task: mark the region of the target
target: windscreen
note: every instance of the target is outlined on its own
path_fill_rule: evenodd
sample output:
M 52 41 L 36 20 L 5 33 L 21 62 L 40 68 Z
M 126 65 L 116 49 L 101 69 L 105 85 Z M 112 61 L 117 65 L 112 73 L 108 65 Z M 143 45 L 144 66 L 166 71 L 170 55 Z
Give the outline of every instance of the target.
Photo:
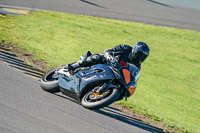
M 140 71 L 139 70 L 135 65 L 128 63 L 127 64 L 129 69 L 131 74 L 132 74 L 135 80 L 135 82 L 138 80 L 141 75 Z

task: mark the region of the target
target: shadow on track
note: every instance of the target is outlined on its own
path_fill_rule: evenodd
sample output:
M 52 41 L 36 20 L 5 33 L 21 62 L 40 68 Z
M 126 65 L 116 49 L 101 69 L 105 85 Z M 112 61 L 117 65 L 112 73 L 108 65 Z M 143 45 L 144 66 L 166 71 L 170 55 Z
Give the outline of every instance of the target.
M 107 9 L 109 8 L 104 7 L 94 3 L 90 2 L 86 0 L 81 0 L 79 1 L 84 2 L 91 5 L 102 8 Z
M 123 113 L 119 110 L 110 106 L 106 107 L 100 109 L 96 110 L 93 111 L 99 114 L 104 115 L 106 116 L 114 119 L 125 123 L 142 129 L 153 133 L 166 133 L 163 129 L 159 128 L 143 123 L 143 121 L 139 119 L 132 117 Z M 62 98 L 66 99 L 70 101 L 78 104 L 80 105 L 82 104 L 78 101 L 64 95 L 57 93 L 58 94 L 53 94 L 55 95 Z
M 153 0 L 147 0 L 147 1 L 157 4 L 168 7 L 173 8 L 173 7 L 166 4 L 161 3 Z

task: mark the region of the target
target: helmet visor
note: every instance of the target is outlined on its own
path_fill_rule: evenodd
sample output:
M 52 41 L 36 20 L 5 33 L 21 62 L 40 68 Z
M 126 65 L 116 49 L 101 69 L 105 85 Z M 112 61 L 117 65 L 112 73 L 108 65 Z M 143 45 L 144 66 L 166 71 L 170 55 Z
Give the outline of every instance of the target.
M 142 52 L 142 51 L 138 51 L 135 53 L 133 53 L 132 57 L 132 61 L 138 63 L 142 63 L 148 56 L 148 54 Z

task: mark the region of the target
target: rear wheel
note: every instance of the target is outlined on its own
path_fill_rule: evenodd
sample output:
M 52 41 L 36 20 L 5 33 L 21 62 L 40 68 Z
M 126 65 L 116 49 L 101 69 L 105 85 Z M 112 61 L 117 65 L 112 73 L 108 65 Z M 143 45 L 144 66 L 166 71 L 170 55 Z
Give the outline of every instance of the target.
M 58 78 L 56 74 L 55 75 L 55 71 L 59 68 L 61 67 L 59 67 L 54 69 L 53 69 L 46 73 L 41 79 L 40 85 L 42 89 L 46 91 L 51 93 L 55 93 L 60 91 L 58 83 Z
M 91 91 L 86 94 L 82 99 L 82 105 L 86 108 L 93 110 L 101 108 L 109 105 L 114 102 L 119 98 L 120 94 L 119 90 L 116 88 L 110 88 L 104 92 L 100 94 L 96 92 Z

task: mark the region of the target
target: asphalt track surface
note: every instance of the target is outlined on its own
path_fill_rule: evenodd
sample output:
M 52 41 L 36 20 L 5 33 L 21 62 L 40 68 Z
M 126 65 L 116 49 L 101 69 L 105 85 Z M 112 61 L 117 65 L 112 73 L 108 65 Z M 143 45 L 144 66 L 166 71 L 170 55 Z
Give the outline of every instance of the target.
M 55 95 L 46 92 L 41 89 L 38 81 L 12 68 L 5 65 L 0 62 L 0 74 L 1 72 L 0 81 L 0 132 L 3 133 L 80 133 L 78 132 L 85 133 L 134 133 L 144 133 L 149 131 L 136 126 L 128 120 L 119 119 L 112 117 L 106 112 L 102 110 L 92 111 L 84 108 L 73 100 L 59 93 Z
M 88 15 L 107 18 L 123 20 L 129 21 L 133 21 L 151 24 L 167 26 L 179 28 L 195 30 L 200 32 L 200 10 L 189 8 L 179 7 L 177 2 L 172 2 L 168 4 L 161 2 L 164 0 L 0 0 L 0 5 L 5 5 L 23 7 L 27 7 L 37 9 L 42 9 L 55 11 L 68 13 Z M 199 2 L 195 3 L 195 0 L 191 0 L 192 6 L 197 5 L 198 7 Z M 181 0 L 182 3 L 188 0 Z M 184 6 L 181 3 L 180 6 Z

